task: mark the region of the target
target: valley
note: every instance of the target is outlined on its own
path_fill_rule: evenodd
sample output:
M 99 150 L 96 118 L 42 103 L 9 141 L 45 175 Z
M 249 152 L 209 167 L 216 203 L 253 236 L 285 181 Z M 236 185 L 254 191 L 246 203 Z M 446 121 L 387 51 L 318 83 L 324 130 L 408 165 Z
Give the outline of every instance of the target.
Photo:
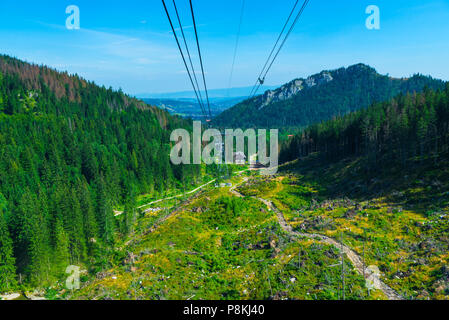
M 33 306 L 44 308 L 34 314 L 51 315 L 93 316 L 88 307 L 122 318 L 141 313 L 150 318 L 185 319 L 285 319 L 306 317 L 306 313 L 331 318 L 337 315 L 363 317 L 368 313 L 395 316 L 384 307 L 398 307 L 398 318 L 419 310 L 432 311 L 449 301 L 449 44 L 449 0 L 376 1 L 373 5 L 362 1 L 260 0 L 211 1 L 187 0 L 131 1 L 77 1 L 71 4 L 24 1 L 0 1 L 0 235 L 0 308 L 3 316 L 9 304 L 15 317 Z
M 151 213 L 140 220 L 135 234 L 116 250 L 122 262 L 93 279 L 87 279 L 83 287 L 74 297 L 80 299 L 249 299 L 343 299 L 342 285 L 345 299 L 447 299 L 447 267 L 448 259 L 446 238 L 437 236 L 449 226 L 449 195 L 444 195 L 435 215 L 430 215 L 422 211 L 420 203 L 411 184 L 408 190 L 404 188 L 404 181 L 396 185 L 408 199 L 386 198 L 368 193 L 361 197 L 330 197 L 326 184 L 312 167 L 300 166 L 295 162 L 281 167 L 278 175 L 270 178 L 259 176 L 258 171 L 243 171 L 231 179 L 233 187 L 217 188 L 211 185 L 191 197 L 184 203 L 164 203 L 173 214 L 161 223 L 160 216 Z M 448 173 L 446 169 L 441 172 L 434 171 L 424 182 L 435 181 Z M 341 172 L 343 164 L 328 167 L 326 174 Z M 343 257 L 344 269 L 340 268 Z
M 408 80 L 392 80 L 376 74 L 366 66 L 351 67 L 348 82 L 361 70 L 390 83 L 387 90 L 398 89 L 399 94 L 385 101 L 372 103 L 365 107 L 361 104 L 352 112 L 298 127 L 288 138 L 284 132 L 279 153 L 279 171 L 273 176 L 262 175 L 256 166 L 212 164 L 174 165 L 170 158 L 170 132 L 181 127 L 190 135 L 194 127 L 187 120 L 127 95 L 45 67 L 32 65 L 7 56 L 0 56 L 0 140 L 3 146 L 0 155 L 0 299 L 97 300 L 443 300 L 449 299 L 449 233 L 448 108 L 449 86 L 431 78 L 418 76 Z M 263 104 L 258 103 L 260 112 L 301 95 L 303 80 L 256 99 L 270 98 Z M 323 73 L 305 83 L 310 91 L 334 82 L 339 76 Z M 67 284 L 66 266 L 79 267 L 80 288 L 73 291 Z M 285 88 L 292 94 L 281 100 Z M 280 115 L 289 113 L 281 108 L 277 111 Z M 325 88 L 330 92 L 341 92 L 335 88 Z M 404 95 L 398 88 L 407 86 Z M 348 76 L 346 69 L 338 72 Z
M 314 288 L 321 277 L 320 272 L 327 268 L 317 259 L 324 258 L 330 265 L 339 261 L 338 249 L 334 246 L 305 238 L 301 242 L 280 227 L 276 213 L 260 200 L 242 196 L 237 191 L 251 181 L 255 173 L 243 172 L 242 176 L 238 175 L 231 180 L 235 186 L 217 189 L 212 187 L 194 196 L 186 203 L 178 207 L 176 213 L 162 224 L 140 224 L 144 230 L 150 228 L 144 239 L 138 236 L 133 246 L 128 245 L 122 249 L 137 256 L 136 261 L 128 266 L 108 270 L 106 278 L 89 282 L 77 294 L 76 298 L 105 298 L 90 296 L 94 294 L 105 294 L 112 298 L 128 299 L 164 297 L 168 299 L 273 299 L 291 298 L 314 299 L 323 295 L 338 298 L 340 282 L 337 269 L 326 271 L 329 283 L 325 291 L 320 293 Z M 350 269 L 351 262 L 345 259 L 344 263 L 348 265 L 347 279 L 349 288 L 355 285 L 358 289 L 359 298 L 363 298 L 363 285 L 355 272 Z M 139 278 L 143 281 L 134 291 L 125 293 L 120 288 L 135 287 L 130 284 Z M 299 249 L 304 256 L 302 261 L 297 259 Z M 132 268 L 131 277 L 127 275 L 127 267 Z M 157 275 L 157 270 L 163 271 L 163 275 Z M 348 289 L 348 297 L 357 297 L 350 294 Z M 177 236 L 164 236 L 169 234 Z

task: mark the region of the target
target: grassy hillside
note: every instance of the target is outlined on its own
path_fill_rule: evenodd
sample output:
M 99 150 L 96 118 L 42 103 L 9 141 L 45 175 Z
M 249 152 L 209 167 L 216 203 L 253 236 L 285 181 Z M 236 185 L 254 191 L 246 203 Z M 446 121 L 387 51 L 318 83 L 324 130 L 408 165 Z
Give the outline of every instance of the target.
M 274 177 L 259 176 L 257 172 L 234 177 L 232 188 L 216 188 L 212 186 L 189 199 L 177 203 L 172 201 L 161 204 L 158 213 L 150 213 L 138 219 L 135 234 L 122 240 L 115 250 L 115 260 L 107 271 L 84 278 L 82 289 L 71 294 L 57 287 L 53 291 L 66 298 L 87 299 L 331 299 L 342 299 L 342 274 L 345 277 L 345 299 L 386 299 L 386 295 L 380 290 L 369 289 L 362 273 L 355 272 L 353 263 L 344 255 L 345 266 L 342 273 L 340 243 L 351 249 L 365 264 L 365 276 L 369 280 L 373 270 L 378 270 L 381 280 L 403 299 L 449 299 L 449 275 L 447 266 L 449 262 L 449 206 L 447 154 L 432 160 L 416 158 L 408 171 L 391 166 L 371 181 L 360 169 L 364 159 L 356 157 L 330 163 L 326 157 L 315 154 L 281 167 L 279 173 Z M 271 201 L 285 219 L 292 232 L 281 229 L 279 218 L 261 199 Z M 322 235 L 334 240 L 334 246 L 325 243 L 314 235 Z
M 388 102 L 376 104 L 367 109 L 306 128 L 284 145 L 281 157 L 284 161 L 296 159 L 292 164 L 284 166 L 283 173 L 287 178 L 281 181 L 272 181 L 273 185 L 263 196 L 270 198 L 285 212 L 288 221 L 294 229 L 309 232 L 315 232 L 331 237 L 336 237 L 343 232 L 347 243 L 360 254 L 365 253 L 367 263 L 376 265 L 384 275 L 385 282 L 406 298 L 417 299 L 447 299 L 449 294 L 448 250 L 449 222 L 448 164 L 449 158 L 448 127 L 449 85 L 446 89 L 437 91 L 427 90 L 421 94 L 400 96 Z M 260 189 L 256 184 L 250 188 L 256 192 Z M 272 194 L 271 190 L 281 190 Z
M 345 242 L 366 259 L 366 265 L 376 265 L 384 275 L 384 281 L 405 298 L 416 299 L 449 299 L 449 274 L 448 270 L 449 256 L 449 197 L 448 188 L 449 176 L 447 154 L 443 154 L 438 158 L 418 158 L 411 161 L 408 170 L 395 166 L 388 166 L 374 178 L 365 174 L 360 168 L 365 160 L 361 158 L 351 158 L 331 163 L 326 159 L 316 154 L 282 168 L 281 178 L 272 180 L 272 187 L 265 191 L 259 188 L 261 182 L 255 182 L 245 188 L 244 192 L 258 192 L 259 196 L 272 199 L 284 213 L 288 222 L 295 230 L 318 233 L 338 239 L 342 234 Z
M 282 299 L 337 299 L 342 297 L 340 268 L 330 267 L 339 263 L 340 256 L 337 248 L 315 241 L 291 237 L 280 228 L 275 214 L 260 201 L 250 198 L 238 198 L 227 188 L 216 188 L 212 186 L 182 203 L 168 202 L 161 206 L 169 208 L 156 213 L 147 214 L 139 219 L 135 233 L 117 246 L 114 265 L 108 270 L 93 277 L 85 277 L 82 289 L 72 294 L 66 293 L 66 298 L 87 299 Z M 382 297 L 382 293 L 374 292 L 369 296 L 362 277 L 350 269 L 350 262 L 344 259 L 347 272 L 345 292 L 348 299 L 368 299 Z M 232 179 L 233 184 L 245 182 L 247 178 L 238 176 Z M 158 222 L 168 214 L 169 218 L 162 223 Z

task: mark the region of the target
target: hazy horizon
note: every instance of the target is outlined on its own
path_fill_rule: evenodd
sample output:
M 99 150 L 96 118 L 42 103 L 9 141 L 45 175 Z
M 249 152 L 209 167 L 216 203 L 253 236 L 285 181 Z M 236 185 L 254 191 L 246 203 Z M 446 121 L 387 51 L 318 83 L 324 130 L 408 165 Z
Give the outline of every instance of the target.
M 0 35 L 2 39 L 2 52 L 33 63 L 44 64 L 59 70 L 77 74 L 98 84 L 123 90 L 132 96 L 147 92 L 157 93 L 190 91 L 191 87 L 162 5 L 160 1 L 130 1 L 126 4 L 80 0 L 75 3 L 80 8 L 80 30 L 70 30 L 66 29 L 66 7 L 73 3 L 51 0 L 38 2 L 22 1 L 20 7 L 14 2 L 1 1 L 0 6 Z M 444 80 L 449 80 L 449 69 L 440 67 L 449 61 L 449 24 L 449 3 L 443 0 L 419 1 L 398 0 L 394 1 L 379 0 L 375 3 L 380 9 L 380 30 L 368 30 L 364 24 L 368 16 L 365 11 L 370 2 L 349 0 L 344 2 L 324 1 L 311 1 L 275 63 L 266 80 L 270 84 L 283 84 L 293 79 L 362 62 L 373 67 L 381 74 L 389 74 L 394 77 L 406 77 L 416 73 L 420 73 Z M 235 88 L 253 85 L 295 1 L 287 0 L 275 4 L 268 0 L 246 0 L 234 73 L 230 87 Z M 194 2 L 208 88 L 228 88 L 240 14 L 241 1 L 221 2 L 198 0 Z M 191 19 L 188 8 L 188 1 L 177 1 L 194 60 L 196 58 Z M 169 10 L 173 10 L 169 1 Z

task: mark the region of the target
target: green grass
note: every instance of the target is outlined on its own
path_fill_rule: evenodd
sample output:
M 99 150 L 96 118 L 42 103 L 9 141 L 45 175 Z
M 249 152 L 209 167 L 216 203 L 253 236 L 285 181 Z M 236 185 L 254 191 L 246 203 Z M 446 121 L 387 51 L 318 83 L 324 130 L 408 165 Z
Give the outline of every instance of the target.
M 81 290 L 76 292 L 72 298 L 83 299 L 188 299 L 336 299 L 341 298 L 340 268 L 332 267 L 340 261 L 338 250 L 329 246 L 307 240 L 292 239 L 280 230 L 276 216 L 259 201 L 251 198 L 239 198 L 230 196 L 227 188 L 215 188 L 202 192 L 155 230 L 148 232 L 161 215 L 148 215 L 139 219 L 135 235 L 129 239 L 123 239 L 123 245 L 118 247 L 116 256 L 121 258 L 114 265 L 99 276 L 92 277 L 85 282 Z M 351 270 L 350 262 L 345 260 L 348 272 L 346 276 L 347 285 L 345 292 L 348 299 L 376 298 L 374 296 L 368 297 L 362 277 Z M 298 254 L 301 250 L 301 265 L 298 267 Z M 133 263 L 129 258 L 131 252 L 135 259 Z M 237 183 L 240 178 L 234 178 L 232 182 Z
M 449 194 L 445 191 L 449 189 L 448 169 L 444 165 L 438 168 L 421 166 L 421 162 L 417 162 L 413 170 L 400 170 L 400 168 L 391 168 L 378 175 L 374 184 L 382 184 L 381 193 L 376 186 L 364 186 L 365 181 L 373 181 L 358 170 L 359 159 L 348 160 L 329 165 L 312 158 L 307 161 L 299 162 L 284 169 L 277 177 L 270 179 L 256 178 L 240 188 L 242 193 L 269 199 L 283 212 L 286 219 L 293 228 L 301 232 L 318 233 L 337 239 L 343 234 L 344 242 L 361 255 L 365 252 L 366 265 L 377 265 L 384 275 L 384 281 L 404 297 L 414 299 L 449 299 L 449 273 L 447 267 L 449 263 L 449 211 L 448 202 Z

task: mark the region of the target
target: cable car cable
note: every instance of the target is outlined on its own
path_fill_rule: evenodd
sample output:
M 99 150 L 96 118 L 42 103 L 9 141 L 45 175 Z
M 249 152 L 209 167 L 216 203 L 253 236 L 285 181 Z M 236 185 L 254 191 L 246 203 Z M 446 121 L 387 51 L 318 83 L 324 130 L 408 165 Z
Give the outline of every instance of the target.
M 190 50 L 189 50 L 184 31 L 184 29 L 181 22 L 178 10 L 176 5 L 175 0 L 173 0 L 173 3 L 175 10 L 178 22 L 180 28 L 184 43 L 188 56 L 193 75 L 198 92 L 201 101 L 200 106 L 202 110 L 203 114 L 205 114 L 205 108 L 203 98 L 201 94 L 201 91 L 198 82 L 194 66 L 191 57 Z
M 310 0 L 305 0 L 300 10 L 296 16 L 286 35 L 283 40 L 271 62 L 268 67 L 264 72 L 263 70 L 264 70 L 266 66 L 264 66 L 261 74 L 258 79 L 259 84 L 256 81 L 255 91 L 254 89 L 251 93 L 251 98 L 255 96 L 261 85 L 263 84 L 266 77 L 271 68 L 290 35 L 303 13 L 307 5 Z M 281 35 L 282 35 L 291 17 L 291 15 L 290 15 L 281 33 Z M 297 5 L 299 0 L 297 0 L 297 1 L 292 12 L 293 13 Z M 277 43 L 274 47 L 276 48 Z M 271 56 L 273 52 L 269 55 Z
M 164 0 L 162 0 L 163 5 L 168 19 L 173 33 L 179 50 L 181 54 L 184 64 L 186 69 L 193 88 L 197 99 L 200 105 L 201 105 L 201 101 L 200 101 L 198 93 L 197 93 L 195 85 L 189 69 L 183 52 L 180 44 L 174 27 L 171 18 Z M 207 117 L 207 115 L 203 113 L 204 116 Z
M 296 0 L 295 4 L 288 17 L 273 47 L 258 77 L 255 84 L 252 89 L 249 97 L 254 97 L 253 93 L 255 89 L 259 83 L 261 79 L 262 75 L 270 60 L 287 26 L 298 4 L 300 0 Z
M 287 40 L 297 23 L 309 1 L 310 0 L 305 0 L 305 1 L 300 11 L 294 21 L 290 29 L 282 43 L 272 61 L 270 65 L 266 71 L 263 78 L 264 79 L 273 65 L 280 52 L 285 44 Z
M 211 114 L 209 98 L 206 81 L 204 70 L 202 57 L 200 47 L 195 18 L 194 11 L 193 7 L 192 0 L 190 0 L 190 5 L 192 17 L 194 28 L 197 45 L 200 62 L 202 73 L 205 90 L 206 95 L 210 118 L 212 118 Z
M 274 63 L 279 54 L 286 42 L 291 33 L 302 15 L 303 12 L 307 5 L 310 0 L 305 0 L 293 23 L 290 28 L 279 48 L 271 63 L 265 72 L 265 73 L 262 79 L 264 80 Z M 263 82 L 261 82 L 254 93 L 254 95 L 255 95 Z
M 241 9 L 240 18 L 238 29 L 235 46 L 233 58 L 233 62 L 232 63 L 230 76 L 228 86 L 227 95 L 229 98 L 229 93 L 232 82 L 234 70 L 239 43 L 244 13 L 245 5 L 245 0 L 242 0 L 242 5 Z

